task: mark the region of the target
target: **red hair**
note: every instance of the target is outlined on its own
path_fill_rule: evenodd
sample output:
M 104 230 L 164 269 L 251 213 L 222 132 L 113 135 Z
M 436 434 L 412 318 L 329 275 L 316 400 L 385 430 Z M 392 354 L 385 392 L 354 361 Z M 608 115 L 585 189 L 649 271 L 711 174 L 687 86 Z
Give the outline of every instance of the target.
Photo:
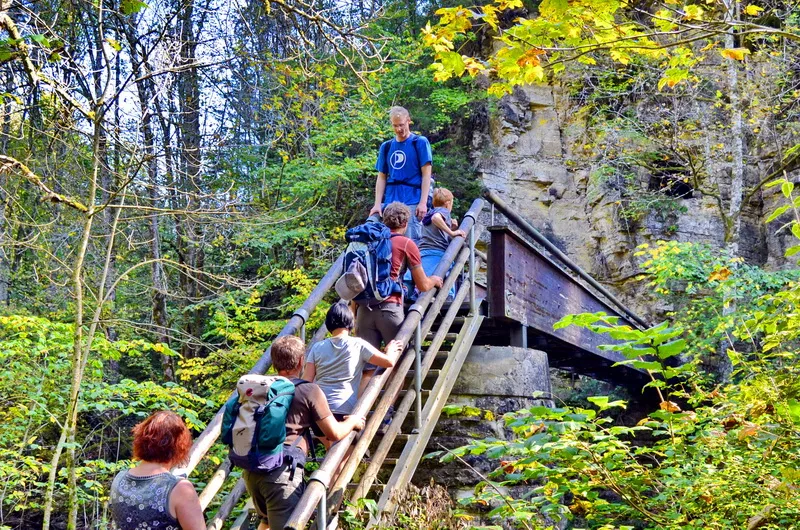
M 192 443 L 191 434 L 180 416 L 170 411 L 159 411 L 154 413 L 145 420 L 134 427 L 132 432 L 134 437 L 133 448 L 134 458 L 144 461 L 172 465 L 183 463 L 186 459 Z

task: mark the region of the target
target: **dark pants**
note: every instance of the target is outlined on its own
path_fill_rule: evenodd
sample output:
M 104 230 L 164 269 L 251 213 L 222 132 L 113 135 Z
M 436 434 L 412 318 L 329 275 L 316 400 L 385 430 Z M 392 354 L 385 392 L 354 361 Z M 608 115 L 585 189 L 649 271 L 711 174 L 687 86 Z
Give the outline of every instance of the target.
M 256 510 L 262 521 L 268 523 L 271 529 L 283 529 L 291 514 L 301 498 L 305 488 L 303 479 L 304 473 L 303 467 L 295 467 L 293 479 L 290 479 L 291 469 L 285 462 L 282 467 L 268 473 L 261 473 L 244 470 L 242 475 L 248 492 L 253 500 Z
M 382 343 L 387 344 L 396 337 L 405 317 L 403 305 L 392 302 L 383 302 L 371 307 L 359 303 L 356 319 L 356 335 L 378 349 L 382 349 Z M 367 363 L 364 368 L 365 371 L 376 369 L 375 365 Z

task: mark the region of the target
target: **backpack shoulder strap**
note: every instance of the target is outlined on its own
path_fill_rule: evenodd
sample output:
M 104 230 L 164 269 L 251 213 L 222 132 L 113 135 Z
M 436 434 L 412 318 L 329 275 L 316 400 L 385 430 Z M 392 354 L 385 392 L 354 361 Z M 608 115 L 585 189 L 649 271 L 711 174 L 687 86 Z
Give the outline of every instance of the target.
M 301 439 L 305 438 L 306 440 L 309 452 L 311 455 L 314 462 L 317 462 L 317 459 L 315 449 L 315 443 L 311 431 L 312 431 L 311 427 L 306 427 L 308 428 L 303 429 L 300 435 L 294 440 L 290 446 L 291 448 L 296 447 L 299 443 Z M 304 384 L 309 384 L 310 382 L 305 380 L 301 380 L 295 383 L 295 388 Z
M 420 139 L 420 135 L 417 135 L 412 133 L 413 135 L 411 140 L 413 145 L 414 145 L 415 151 L 417 155 L 418 162 L 422 160 L 422 157 L 420 153 L 420 147 L 421 143 L 417 141 Z
M 382 157 L 388 163 L 387 159 L 389 154 L 389 150 L 390 150 L 392 140 L 391 139 L 384 142 L 383 143 L 380 148 Z

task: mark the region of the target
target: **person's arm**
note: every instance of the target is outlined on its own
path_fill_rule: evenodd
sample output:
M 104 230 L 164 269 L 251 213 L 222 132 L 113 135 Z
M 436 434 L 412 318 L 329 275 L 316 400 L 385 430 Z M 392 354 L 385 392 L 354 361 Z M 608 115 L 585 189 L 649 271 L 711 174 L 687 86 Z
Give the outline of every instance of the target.
M 313 382 L 316 375 L 316 371 L 315 364 L 308 362 L 305 366 L 302 377 L 305 381 Z
M 411 269 L 411 274 L 415 285 L 420 292 L 425 292 L 436 287 L 442 287 L 443 281 L 441 277 L 437 276 L 427 276 L 422 266 L 421 265 Z
M 178 520 L 180 527 L 184 530 L 205 530 L 206 526 L 199 499 L 195 489 L 189 481 L 184 479 L 178 482 L 173 489 L 169 496 L 169 506 L 171 514 Z
M 370 358 L 368 362 L 377 366 L 387 368 L 393 367 L 402 350 L 400 341 L 394 340 L 387 344 L 385 353 L 379 351 L 375 351 Z
M 462 237 L 466 237 L 465 231 L 461 230 L 454 230 L 447 226 L 441 213 L 437 213 L 432 216 L 431 221 L 435 226 L 448 235 L 453 238 L 460 236 Z
M 369 213 L 370 216 L 374 214 L 382 215 L 382 208 L 381 208 L 385 190 L 387 179 L 387 175 L 382 172 L 378 172 L 375 188 L 375 199 L 374 204 L 372 208 Z
M 331 414 L 326 417 L 321 419 L 316 422 L 320 429 L 328 440 L 335 442 L 340 440 L 349 434 L 353 430 L 357 431 L 362 430 L 365 424 L 365 420 L 363 417 L 351 415 L 346 417 L 344 421 L 338 422 Z
M 416 208 L 416 216 L 421 221 L 427 212 L 427 203 L 430 187 L 432 171 L 432 165 L 428 163 L 421 167 L 422 180 L 421 185 L 421 192 L 420 201 Z

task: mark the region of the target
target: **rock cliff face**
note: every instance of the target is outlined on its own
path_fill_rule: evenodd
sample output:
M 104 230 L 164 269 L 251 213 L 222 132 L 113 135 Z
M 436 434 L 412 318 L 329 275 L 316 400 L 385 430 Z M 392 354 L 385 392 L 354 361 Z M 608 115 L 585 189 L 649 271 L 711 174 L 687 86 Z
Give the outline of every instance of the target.
M 614 189 L 592 177 L 599 165 L 582 150 L 587 136 L 587 126 L 578 106 L 572 103 L 560 87 L 527 86 L 500 100 L 495 111 L 472 136 L 472 155 L 484 186 L 497 191 L 519 212 L 577 263 L 600 281 L 606 283 L 634 308 L 645 316 L 660 311 L 641 301 L 646 287 L 634 279 L 639 270 L 638 258 L 633 255 L 636 246 L 661 239 L 710 243 L 722 249 L 724 228 L 715 199 L 696 194 L 674 200 L 679 210 L 667 213 L 645 212 L 635 222 L 625 217 Z M 778 190 L 764 190 L 743 213 L 739 252 L 747 261 L 776 268 L 788 266 L 782 254 L 790 240 L 765 226 L 764 219 L 780 200 L 775 194 Z M 730 169 L 720 165 L 709 170 L 718 174 L 721 194 L 726 197 L 725 174 Z M 748 183 L 757 181 L 763 168 L 751 167 L 746 176 Z M 649 176 L 640 172 L 634 178 L 647 180 Z M 653 109 L 639 109 L 642 116 L 648 115 Z

